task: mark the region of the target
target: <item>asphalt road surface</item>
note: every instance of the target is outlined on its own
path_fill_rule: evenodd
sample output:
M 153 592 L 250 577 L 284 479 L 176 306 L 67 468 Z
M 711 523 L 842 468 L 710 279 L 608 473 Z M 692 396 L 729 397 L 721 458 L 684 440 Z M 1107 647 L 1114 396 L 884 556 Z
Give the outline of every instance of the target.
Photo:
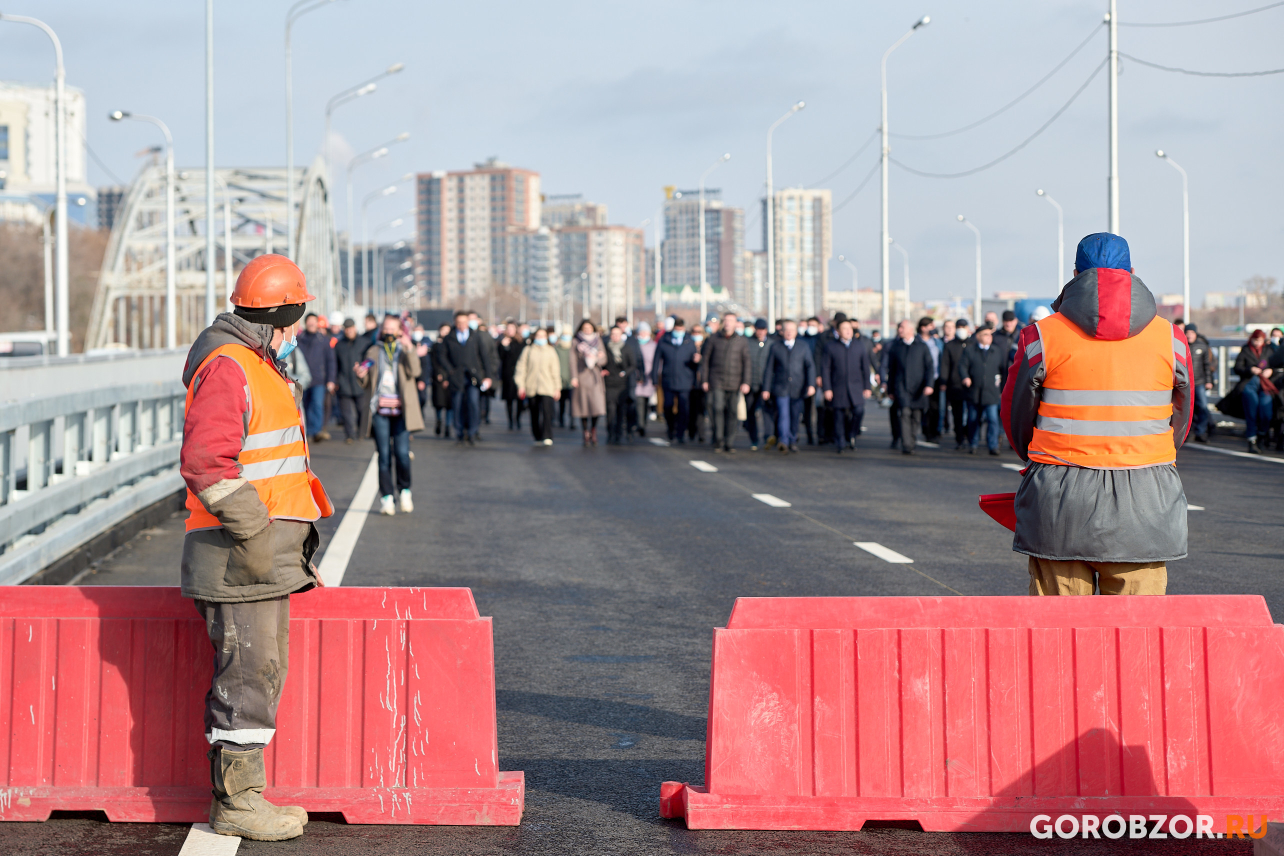
M 241 842 L 241 854 L 686 854 L 989 853 L 1250 852 L 1248 841 L 1037 841 L 1025 834 L 934 834 L 884 827 L 855 833 L 690 831 L 657 815 L 659 783 L 666 780 L 702 781 L 711 630 L 724 624 L 736 596 L 1022 595 L 1028 583 L 1024 557 L 1010 552 L 1011 535 L 977 510 L 976 495 L 1015 490 L 1014 454 L 969 456 L 946 448 L 922 448 L 914 458 L 889 451 L 886 413 L 872 408 L 867 430 L 855 455 L 804 447 L 801 454 L 751 453 L 741 432 L 739 453 L 728 458 L 699 444 L 668 448 L 641 441 L 622 447 L 581 448 L 577 432 L 559 431 L 553 448 L 532 447 L 529 434 L 484 425 L 484 442 L 472 449 L 422 434 L 414 443 L 415 513 L 368 519 L 351 558 L 343 584 L 373 586 L 469 586 L 483 615 L 494 616 L 500 768 L 526 771 L 527 795 L 524 819 L 517 828 L 347 826 L 337 819 L 315 818 L 301 840 L 272 844 Z M 1181 451 L 1179 465 L 1190 504 L 1190 558 L 1170 565 L 1169 593 L 1260 593 L 1277 616 L 1284 615 L 1284 544 L 1278 507 L 1284 460 L 1233 455 L 1240 443 L 1226 439 L 1216 449 Z M 84 853 L 177 854 L 188 831 L 186 826 L 109 824 L 93 818 L 58 818 L 43 824 L 0 824 L 0 852 L 7 854 Z M 105 558 L 81 584 L 175 585 L 183 519 L 178 515 Z M 333 533 L 371 458 L 372 444 L 330 442 L 314 448 L 314 464 L 336 501 L 337 514 L 323 525 L 323 539 Z M 852 545 L 868 541 L 914 560 L 898 565 Z M 791 504 L 780 508 L 754 497 L 763 493 Z M 705 461 L 718 471 L 704 472 L 690 462 Z

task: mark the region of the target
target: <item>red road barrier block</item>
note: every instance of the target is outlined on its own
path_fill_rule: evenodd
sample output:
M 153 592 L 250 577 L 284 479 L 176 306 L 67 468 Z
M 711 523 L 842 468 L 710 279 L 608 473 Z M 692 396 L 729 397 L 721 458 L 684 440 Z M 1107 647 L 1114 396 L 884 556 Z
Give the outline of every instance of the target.
M 1284 628 L 1273 623 L 1261 596 L 1168 596 L 1164 597 L 744 598 L 737 600 L 726 628 L 715 629 L 704 787 L 666 781 L 661 788 L 661 816 L 684 818 L 689 828 L 859 830 L 866 821 L 915 820 L 930 831 L 1026 831 L 1035 815 L 1212 815 L 1220 832 L 1227 814 L 1284 817 Z
M 491 619 L 481 617 L 467 588 L 324 588 L 291 597 L 291 659 L 275 735 L 265 754 L 269 785 L 264 795 L 274 802 L 300 805 L 311 812 L 339 812 L 351 823 L 486 825 L 517 825 L 524 807 L 524 774 L 498 771 Z M 212 653 L 202 619 L 175 587 L 7 587 L 0 601 L 0 820 L 46 820 L 52 810 L 102 810 L 114 821 L 195 822 L 207 820 L 210 796 L 202 711 L 212 672 Z

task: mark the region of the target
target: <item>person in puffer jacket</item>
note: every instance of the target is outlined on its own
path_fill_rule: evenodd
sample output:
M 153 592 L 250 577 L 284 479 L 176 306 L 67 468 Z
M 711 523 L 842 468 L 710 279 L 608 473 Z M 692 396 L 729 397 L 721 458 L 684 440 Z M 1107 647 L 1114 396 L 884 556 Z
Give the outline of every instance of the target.
M 1022 330 L 1003 392 L 1001 418 L 1012 447 L 1028 465 L 1015 501 L 1016 523 L 1013 551 L 1029 555 L 1030 595 L 1117 594 L 1165 594 L 1168 562 L 1187 556 L 1187 503 L 1175 464 L 1176 452 L 1188 435 L 1192 418 L 1191 359 L 1185 335 L 1156 314 L 1154 296 L 1132 270 L 1127 242 L 1116 234 L 1098 233 L 1086 237 L 1078 245 L 1074 275 L 1052 307 L 1056 312 Z

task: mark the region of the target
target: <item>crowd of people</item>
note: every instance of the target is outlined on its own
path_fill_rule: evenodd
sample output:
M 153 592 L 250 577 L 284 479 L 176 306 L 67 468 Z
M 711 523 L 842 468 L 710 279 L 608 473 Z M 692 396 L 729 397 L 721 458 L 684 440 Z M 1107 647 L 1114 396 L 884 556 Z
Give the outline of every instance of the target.
M 409 436 L 432 425 L 433 435 L 464 445 L 477 445 L 501 399 L 508 431 L 521 431 L 526 417 L 536 445 L 552 446 L 556 429 L 577 429 L 584 447 L 597 446 L 601 427 L 607 444 L 626 444 L 652 435 L 675 445 L 707 443 L 716 454 L 735 454 L 742 429 L 750 451 L 798 452 L 800 445 L 831 447 L 839 454 L 856 450 L 869 402 L 888 411 L 893 449 L 912 456 L 921 441 L 937 444 L 952 437 L 954 450 L 998 456 L 1007 446 L 999 416 L 1002 392 L 1023 326 L 1013 312 L 990 313 L 975 331 L 968 319 L 901 321 L 890 341 L 839 312 L 831 319 L 779 320 L 772 331 L 765 319 L 742 319 L 732 312 L 691 326 L 680 315 L 668 316 L 657 332 L 645 321 L 634 327 L 622 316 L 605 330 L 585 318 L 574 332 L 511 320 L 491 330 L 474 311 L 458 311 L 451 322 L 429 332 L 406 317 L 366 315 L 359 333 L 356 320 L 337 313 L 327 320 L 309 313 L 286 362 L 301 390 L 307 431 L 314 443 L 332 439 L 326 424 L 341 426 L 346 443 L 372 436 L 379 453 L 381 511 L 412 510 Z M 1217 406 L 1220 412 L 1244 417 L 1249 452 L 1271 443 L 1284 450 L 1284 400 L 1276 383 L 1284 371 L 1284 332 L 1254 331 L 1234 363 L 1238 384 Z M 1207 443 L 1215 368 L 1211 348 L 1196 326 L 1179 322 L 1191 346 L 1195 397 L 1193 438 Z M 1041 306 L 1030 320 L 1045 318 L 1051 311 Z

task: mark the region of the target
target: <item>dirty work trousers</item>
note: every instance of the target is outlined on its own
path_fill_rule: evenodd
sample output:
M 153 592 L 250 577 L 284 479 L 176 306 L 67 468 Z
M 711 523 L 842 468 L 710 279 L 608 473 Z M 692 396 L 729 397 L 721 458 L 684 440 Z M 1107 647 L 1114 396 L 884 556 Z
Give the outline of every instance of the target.
M 1028 556 L 1028 566 L 1030 577 L 1029 595 L 1094 595 L 1094 582 L 1102 595 L 1164 595 L 1166 590 L 1166 564 L 1162 562 L 1096 562 L 1052 560 Z
M 206 696 L 204 719 L 205 732 L 208 743 L 231 747 L 260 748 L 269 743 L 274 733 L 276 712 L 287 673 L 289 654 L 289 596 L 245 603 L 220 603 L 195 600 L 195 607 L 205 621 L 214 653 L 214 673 L 211 687 Z

